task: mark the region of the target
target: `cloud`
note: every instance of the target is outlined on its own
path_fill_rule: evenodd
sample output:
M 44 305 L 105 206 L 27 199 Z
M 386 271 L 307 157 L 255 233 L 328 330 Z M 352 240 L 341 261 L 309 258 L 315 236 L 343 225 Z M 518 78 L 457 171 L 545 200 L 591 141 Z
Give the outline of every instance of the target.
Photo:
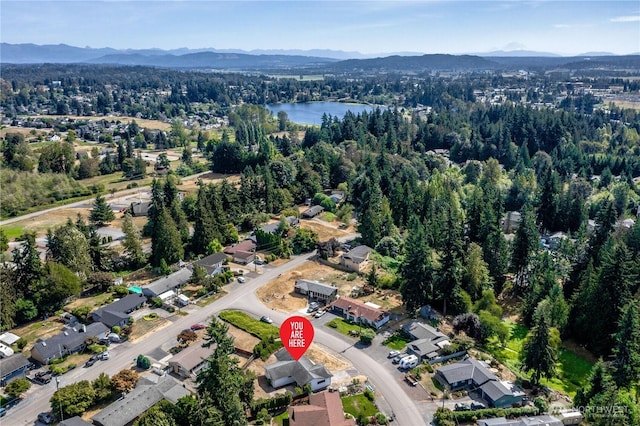
M 613 18 L 610 19 L 611 22 L 640 22 L 640 15 L 629 15 L 627 16 L 621 16 Z

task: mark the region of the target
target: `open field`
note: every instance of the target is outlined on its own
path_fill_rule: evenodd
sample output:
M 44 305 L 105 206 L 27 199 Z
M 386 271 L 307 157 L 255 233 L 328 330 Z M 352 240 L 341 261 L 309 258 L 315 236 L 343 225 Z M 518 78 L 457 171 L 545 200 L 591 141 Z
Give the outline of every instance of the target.
M 38 116 L 29 116 L 33 118 L 54 119 L 63 118 L 85 121 L 98 121 L 105 120 L 108 122 L 118 122 L 127 123 L 135 120 L 139 127 L 144 128 L 162 130 L 170 129 L 171 125 L 172 124 L 157 120 L 151 120 L 125 116 L 85 116 L 63 115 L 42 115 Z
M 300 227 L 304 229 L 309 229 L 315 231 L 318 235 L 320 241 L 325 241 L 331 238 L 338 238 L 343 237 L 348 235 L 354 231 L 344 230 L 338 229 L 337 227 L 341 222 L 335 222 L 331 223 L 313 219 L 311 220 L 300 220 Z

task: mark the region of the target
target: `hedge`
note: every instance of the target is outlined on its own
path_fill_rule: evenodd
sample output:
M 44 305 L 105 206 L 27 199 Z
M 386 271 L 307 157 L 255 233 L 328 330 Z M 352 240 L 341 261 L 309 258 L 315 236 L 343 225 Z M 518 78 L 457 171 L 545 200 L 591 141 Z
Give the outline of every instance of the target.
M 535 407 L 522 407 L 520 408 L 494 408 L 477 410 L 467 411 L 454 411 L 453 414 L 455 418 L 458 422 L 472 422 L 482 418 L 491 418 L 502 417 L 509 418 L 520 417 L 538 414 L 538 409 Z
M 266 409 L 270 412 L 274 412 L 286 407 L 288 407 L 292 400 L 292 394 L 288 391 L 283 394 L 278 395 L 272 398 L 262 398 L 257 400 L 253 400 L 250 405 L 251 407 L 251 411 L 254 416 L 262 409 Z

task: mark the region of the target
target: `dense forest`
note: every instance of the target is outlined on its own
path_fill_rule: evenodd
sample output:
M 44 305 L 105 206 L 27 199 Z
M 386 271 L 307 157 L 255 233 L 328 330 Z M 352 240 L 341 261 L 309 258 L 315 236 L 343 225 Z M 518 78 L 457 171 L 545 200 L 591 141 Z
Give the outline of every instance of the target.
M 39 310 L 56 310 L 67 296 L 79 293 L 96 274 L 149 263 L 159 268 L 207 253 L 212 243 L 230 244 L 238 241 L 238 229 L 251 231 L 272 214 L 289 214 L 293 207 L 313 198 L 348 223 L 353 214 L 363 243 L 399 264 L 390 285 L 399 290 L 409 311 L 428 303 L 456 319 L 459 328 L 480 341 L 502 333 L 494 300 L 505 297 L 518 300 L 522 320 L 537 336 L 576 340 L 603 360 L 595 366 L 589 383 L 576 397 L 581 406 L 606 402 L 629 407 L 631 424 L 639 418 L 636 387 L 640 380 L 640 222 L 636 218 L 640 203 L 640 117 L 637 111 L 616 107 L 596 108 L 593 97 L 573 90 L 568 83 L 541 79 L 527 80 L 524 95 L 497 104 L 478 101 L 479 91 L 513 83 L 500 77 L 466 76 L 456 79 L 383 77 L 378 79 L 305 81 L 230 74 L 182 73 L 141 68 L 51 66 L 4 69 L 1 104 L 8 118 L 17 122 L 28 108 L 47 106 L 59 114 L 120 113 L 128 116 L 167 119 L 197 115 L 228 117 L 229 125 L 220 136 L 200 131 L 188 132 L 175 123 L 169 132 L 149 132 L 129 122 L 113 156 L 108 155 L 97 165 L 98 173 L 137 173 L 134 149 L 141 147 L 198 147 L 214 172 L 239 174 L 239 183 L 208 184 L 179 202 L 174 173 L 152 183 L 153 206 L 144 233 L 152 238 L 152 253 L 147 260 L 138 247 L 139 230 L 128 229 L 129 245 L 122 256 L 107 250 L 95 235 L 95 227 L 105 220 L 96 215 L 88 225 L 80 217 L 48 232 L 49 262 L 41 265 L 32 234 L 23 235 L 24 245 L 13 253 L 14 268 L 2 268 L 2 327 L 33 319 Z M 81 163 L 60 161 L 74 157 L 63 142 L 32 152 L 24 138 L 8 135 L 3 144 L 3 167 L 26 173 L 39 172 L 79 178 Z M 302 128 L 282 117 L 272 118 L 262 105 L 269 102 L 355 98 L 387 105 L 362 114 L 347 113 L 344 117 L 324 116 L 321 126 Z M 265 242 L 275 255 L 284 257 L 313 249 L 317 238 L 299 230 L 292 235 Z M 554 374 L 531 357 L 523 361 L 535 380 Z M 504 224 L 506 212 L 519 212 L 522 217 L 514 233 L 505 238 Z M 334 189 L 346 191 L 346 202 L 338 206 L 322 198 L 322 192 Z M 557 104 L 545 107 L 526 104 L 528 98 L 563 95 Z M 560 231 L 564 237 L 551 249 L 546 239 Z M 624 82 L 626 91 L 638 90 Z M 544 350 L 531 345 L 531 353 Z M 99 212 L 99 195 L 93 209 Z M 188 165 L 189 154 L 180 160 Z M 417 105 L 430 107 L 418 112 Z

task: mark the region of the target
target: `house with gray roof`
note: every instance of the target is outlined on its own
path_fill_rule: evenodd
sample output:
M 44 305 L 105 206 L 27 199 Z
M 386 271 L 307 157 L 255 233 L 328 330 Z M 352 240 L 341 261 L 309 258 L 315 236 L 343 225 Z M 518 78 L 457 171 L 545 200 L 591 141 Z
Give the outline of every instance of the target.
M 341 265 L 355 272 L 362 272 L 368 263 L 370 254 L 372 250 L 371 248 L 365 245 L 361 245 L 356 247 L 355 247 L 348 252 L 341 255 L 340 260 Z
M 501 417 L 488 419 L 481 419 L 476 421 L 477 426 L 563 426 L 563 422 L 559 419 L 553 416 L 547 414 L 535 416 L 525 417 L 518 419 L 506 419 L 505 417 Z
M 302 279 L 297 281 L 294 287 L 295 292 L 306 296 L 310 299 L 318 300 L 326 302 L 328 304 L 336 299 L 338 292 L 337 286 L 335 287 L 317 282 Z
M 129 425 L 147 410 L 162 400 L 166 400 L 174 404 L 181 398 L 191 393 L 173 378 L 165 375 L 155 383 L 145 378 L 140 379 L 135 389 L 120 399 L 114 402 L 92 417 L 93 424 L 97 426 L 122 426 Z
M 14 380 L 25 376 L 25 373 L 32 364 L 26 357 L 19 353 L 6 358 L 0 359 L 0 386 L 5 386 Z
M 436 357 L 441 349 L 450 343 L 449 338 L 438 330 L 430 326 L 419 321 L 412 321 L 402 326 L 403 333 L 413 340 L 407 346 L 408 351 L 416 355 L 422 359 L 431 359 Z
M 302 217 L 308 219 L 313 218 L 318 215 L 324 211 L 324 207 L 323 207 L 319 205 L 315 205 L 305 210 L 301 213 Z
M 322 365 L 313 363 L 304 355 L 296 362 L 286 350 L 282 347 L 275 355 L 278 361 L 265 367 L 265 376 L 273 388 L 279 388 L 293 383 L 302 388 L 308 384 L 314 392 L 327 388 L 331 383 L 332 374 Z
M 188 268 L 183 268 L 178 271 L 153 282 L 146 286 L 142 287 L 142 294 L 148 297 L 157 297 L 166 292 L 183 286 L 190 280 L 193 271 Z
M 169 367 L 173 373 L 186 378 L 193 377 L 203 368 L 208 364 L 207 360 L 216 348 L 215 344 L 208 347 L 204 347 L 200 344 L 194 344 L 189 346 L 173 356 L 168 361 Z
M 115 326 L 122 326 L 127 324 L 131 316 L 131 312 L 138 309 L 143 306 L 147 299 L 141 293 L 132 293 L 99 309 L 92 313 L 93 320 L 97 322 L 101 322 L 110 329 Z
M 462 361 L 440 367 L 436 370 L 434 377 L 450 390 L 454 391 L 466 388 L 469 392 L 478 390 L 483 398 L 492 406 L 498 408 L 510 407 L 523 401 L 524 393 L 514 385 L 508 382 L 499 380 L 494 373 L 489 370 L 485 364 L 472 358 L 468 358 Z
M 86 326 L 82 325 L 77 325 L 74 327 L 65 327 L 62 332 L 47 339 L 38 339 L 31 349 L 31 357 L 35 360 L 43 364 L 47 364 L 54 359 L 60 358 L 66 355 L 82 351 L 86 346 L 86 340 L 91 337 L 95 337 L 100 339 L 107 338 L 110 329 L 100 322 L 96 322 Z
M 208 275 L 212 276 L 222 272 L 222 267 L 227 261 L 228 263 L 228 258 L 226 254 L 222 252 L 217 252 L 219 253 L 214 253 L 199 260 L 194 262 L 194 266 L 203 267 L 206 271 Z
M 91 426 L 91 423 L 89 423 L 84 420 L 80 417 L 77 416 L 64 420 L 59 423 L 58 422 L 58 426 Z

